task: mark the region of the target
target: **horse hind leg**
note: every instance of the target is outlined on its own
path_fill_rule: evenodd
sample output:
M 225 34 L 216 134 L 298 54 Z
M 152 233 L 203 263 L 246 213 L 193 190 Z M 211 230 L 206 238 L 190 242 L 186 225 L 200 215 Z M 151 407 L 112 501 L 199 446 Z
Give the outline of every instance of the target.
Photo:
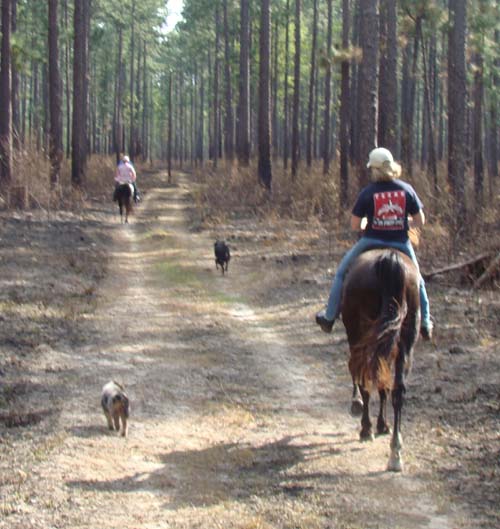
M 390 445 L 391 449 L 391 452 L 387 468 L 388 471 L 401 472 L 403 469 L 403 463 L 401 454 L 403 445 L 402 438 L 400 431 L 402 411 L 405 389 L 403 372 L 404 368 L 404 355 L 400 350 L 396 363 L 395 383 L 392 392 L 392 401 L 394 412 L 394 421 L 393 432 Z
M 363 402 L 363 411 L 361 420 L 361 424 L 362 428 L 360 434 L 360 441 L 370 441 L 374 439 L 372 428 L 372 424 L 370 419 L 369 410 L 370 392 L 365 389 L 365 388 L 360 386 L 360 390 Z
M 123 206 L 120 200 L 119 202 L 119 207 L 120 217 L 120 221 L 123 225 Z
M 350 412 L 353 417 L 358 417 L 362 415 L 363 411 L 363 402 L 360 391 L 359 386 L 353 381 L 353 391 L 352 395 Z
M 387 423 L 386 414 L 388 389 L 379 389 L 379 393 L 380 403 L 379 413 L 377 421 L 377 435 L 384 435 L 390 433 L 390 428 Z

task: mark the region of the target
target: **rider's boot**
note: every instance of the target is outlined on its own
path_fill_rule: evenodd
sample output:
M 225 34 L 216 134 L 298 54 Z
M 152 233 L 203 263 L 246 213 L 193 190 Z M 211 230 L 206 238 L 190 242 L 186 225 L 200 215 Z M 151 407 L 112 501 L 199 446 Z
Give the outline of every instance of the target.
M 327 333 L 331 333 L 335 320 L 328 320 L 326 317 L 326 311 L 327 310 L 323 309 L 317 313 L 316 316 L 316 323 L 320 326 L 323 331 Z

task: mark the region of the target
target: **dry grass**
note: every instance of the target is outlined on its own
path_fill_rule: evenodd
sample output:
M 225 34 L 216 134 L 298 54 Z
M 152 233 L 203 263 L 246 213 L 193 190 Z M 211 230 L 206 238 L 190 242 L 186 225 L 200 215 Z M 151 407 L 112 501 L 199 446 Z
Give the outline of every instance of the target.
M 328 176 L 323 175 L 321 162 L 316 162 L 309 172 L 303 165 L 294 182 L 291 178 L 290 171 L 284 171 L 281 163 L 273 168 L 272 191 L 270 195 L 258 182 L 257 169 L 254 163 L 247 169 L 238 169 L 237 164 L 222 166 L 217 172 L 207 168 L 195 170 L 194 174 L 199 184 L 195 197 L 202 221 L 212 224 L 222 223 L 234 219 L 256 216 L 267 220 L 290 219 L 302 222 L 317 222 L 323 224 L 330 232 L 335 225 L 341 230 L 347 229 L 349 213 L 359 188 L 354 170 L 350 170 L 350 204 L 339 204 L 339 170 L 337 164 L 332 164 L 333 169 Z M 488 195 L 483 206 L 479 208 L 474 204 L 473 181 L 472 176 L 468 175 L 466 195 L 468 200 L 466 216 L 466 232 L 458 232 L 454 228 L 454 205 L 446 176 L 446 164 L 439 166 L 436 192 L 434 183 L 426 172 L 416 165 L 412 178 L 405 174 L 401 177 L 413 185 L 425 206 L 425 210 L 428 221 L 425 231 L 425 253 L 430 257 L 445 254 L 456 256 L 461 253 L 471 254 L 497 250 L 500 246 L 500 236 L 497 229 L 500 222 L 500 195 Z
M 115 166 L 114 158 L 110 156 L 93 156 L 88 159 L 85 184 L 80 189 L 71 184 L 71 160 L 63 159 L 61 170 L 60 181 L 55 187 L 51 188 L 49 175 L 50 171 L 50 163 L 48 157 L 43 153 L 37 153 L 31 149 L 15 150 L 13 163 L 14 169 L 10 192 L 16 187 L 26 189 L 27 202 L 26 207 L 31 208 L 40 208 L 46 210 L 59 210 L 78 211 L 87 205 L 89 199 L 100 198 L 104 195 L 111 196 Z M 7 198 L 9 190 L 5 190 L 4 202 L 6 206 L 19 207 L 19 203 L 9 204 Z
M 312 217 L 327 218 L 336 214 L 338 187 L 335 178 L 325 177 L 318 168 L 314 167 L 308 175 L 300 174 L 294 181 L 284 170 L 275 168 L 273 174 L 272 191 L 270 195 L 258 182 L 257 171 L 254 163 L 247 169 L 240 169 L 234 164 L 223 167 L 216 172 L 206 168 L 196 170 L 195 175 L 200 185 L 195 195 L 197 205 L 207 218 L 221 220 L 228 217 L 253 216 L 288 218 L 306 220 Z

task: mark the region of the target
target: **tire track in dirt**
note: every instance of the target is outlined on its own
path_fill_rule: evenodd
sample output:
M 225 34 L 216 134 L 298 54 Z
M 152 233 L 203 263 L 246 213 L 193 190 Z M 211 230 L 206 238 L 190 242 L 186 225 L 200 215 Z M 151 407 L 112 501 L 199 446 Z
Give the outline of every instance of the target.
M 313 330 L 302 326 L 310 307 L 283 308 L 283 318 L 291 323 L 279 327 L 264 308 L 250 306 L 245 300 L 245 290 L 252 287 L 236 268 L 225 278 L 214 273 L 211 241 L 204 234 L 190 233 L 186 219 L 189 185 L 182 176 L 179 186 L 167 187 L 154 175 L 146 197 L 129 226 L 106 225 L 113 233 L 111 273 L 102 286 L 96 311 L 84 323 L 88 340 L 71 358 L 71 368 L 65 374 L 64 386 L 72 388 L 62 410 L 59 443 L 31 475 L 31 486 L 37 489 L 36 502 L 26 505 L 18 527 L 125 528 L 239 527 L 243 528 L 336 527 L 453 528 L 450 508 L 426 489 L 431 485 L 415 473 L 397 475 L 381 472 L 388 454 L 388 439 L 378 439 L 371 445 L 359 445 L 357 438 L 358 423 L 349 419 L 344 410 L 348 381 L 316 358 L 308 357 L 308 348 L 319 340 Z M 111 377 L 124 382 L 132 402 L 130 435 L 126 440 L 106 430 L 99 404 L 99 390 Z M 303 337 L 299 340 L 290 340 L 290 325 Z

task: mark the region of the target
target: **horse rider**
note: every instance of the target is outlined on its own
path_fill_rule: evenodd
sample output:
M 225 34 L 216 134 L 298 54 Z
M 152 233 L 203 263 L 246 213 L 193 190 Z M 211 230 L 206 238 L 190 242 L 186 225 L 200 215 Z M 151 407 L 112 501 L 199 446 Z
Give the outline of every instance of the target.
M 128 183 L 132 184 L 134 191 L 134 201 L 135 203 L 139 202 L 140 198 L 137 187 L 136 181 L 137 177 L 135 169 L 131 162 L 128 156 L 124 155 L 120 161 L 117 167 L 115 177 L 115 192 L 113 196 L 113 200 L 116 201 L 116 190 L 119 185 L 124 183 Z
M 419 270 L 416 255 L 408 235 L 410 227 L 422 228 L 425 223 L 425 217 L 422 203 L 411 185 L 399 179 L 401 172 L 401 166 L 395 162 L 390 151 L 385 148 L 376 148 L 370 152 L 367 167 L 371 169 L 372 182 L 360 191 L 352 211 L 351 220 L 351 230 L 360 231 L 363 217 L 367 219 L 366 227 L 357 243 L 345 254 L 339 265 L 332 283 L 327 306 L 316 314 L 316 322 L 324 332 L 330 333 L 334 323 L 340 314 L 343 282 L 350 265 L 362 252 L 376 248 L 394 248 L 406 254 Z M 432 339 L 433 325 L 430 314 L 429 302 L 422 276 L 421 275 L 419 287 L 421 315 L 421 336 L 426 340 Z

